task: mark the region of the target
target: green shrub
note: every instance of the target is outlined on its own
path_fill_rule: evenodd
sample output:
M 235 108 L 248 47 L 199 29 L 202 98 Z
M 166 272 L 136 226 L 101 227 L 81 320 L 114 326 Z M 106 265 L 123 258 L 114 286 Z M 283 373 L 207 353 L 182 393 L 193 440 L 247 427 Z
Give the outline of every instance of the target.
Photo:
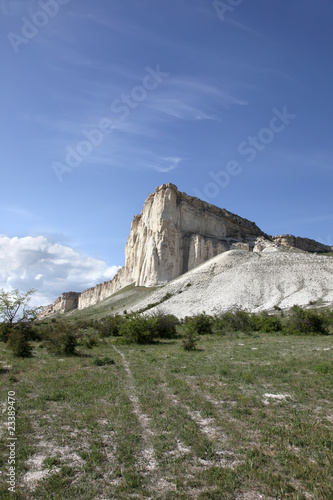
M 14 328 L 22 332 L 25 337 L 28 341 L 39 341 L 41 340 L 41 336 L 38 330 L 31 321 L 25 321 L 23 322 L 17 323 Z
M 322 312 L 321 310 L 321 315 L 325 322 L 327 326 L 327 328 L 331 330 L 331 333 L 333 333 L 333 310 L 323 310 Z
M 134 313 L 127 318 L 125 322 L 121 325 L 119 330 L 119 334 L 124 336 L 126 341 L 130 343 L 136 343 L 141 344 L 152 343 L 157 336 L 157 332 L 155 326 L 155 322 L 153 317 L 145 317 L 141 316 L 137 313 Z
M 185 324 L 188 328 L 194 332 L 199 335 L 211 334 L 212 332 L 213 318 L 210 316 L 205 314 L 205 313 L 201 313 L 194 316 L 185 318 Z
M 95 358 L 92 360 L 92 364 L 96 366 L 103 366 L 115 364 L 114 360 L 108 357 L 103 357 L 101 358 Z
M 280 318 L 274 315 L 270 315 L 266 312 L 259 314 L 252 314 L 250 317 L 250 326 L 253 331 L 259 331 L 263 333 L 274 333 L 282 330 L 282 324 Z
M 95 328 L 95 320 L 81 319 L 77 319 L 76 322 L 76 326 L 81 329 Z
M 9 335 L 7 343 L 8 347 L 16 357 L 32 357 L 32 348 L 29 342 L 25 336 L 23 332 L 16 328 L 13 328 Z
M 263 315 L 262 320 L 261 329 L 260 327 L 260 332 L 267 333 L 274 333 L 282 330 L 282 325 L 281 321 L 278 317 L 274 316 L 267 315 Z
M 5 342 L 5 344 L 8 340 L 11 332 L 13 328 L 9 323 L 4 322 L 0 324 L 0 341 Z
M 5 323 L 0 324 L 0 340 L 4 342 L 8 341 L 10 334 L 13 330 L 19 331 L 23 334 L 27 341 L 41 340 L 38 330 L 34 326 L 31 320 L 22 322 L 13 324 Z
M 169 299 L 173 296 L 173 294 L 168 292 L 169 293 L 167 293 L 162 297 L 161 302 L 163 302 Z
M 98 340 L 94 337 L 90 335 L 87 334 L 83 336 L 83 337 L 81 340 L 82 345 L 88 349 L 92 349 L 94 347 L 98 345 Z
M 150 309 L 159 305 L 169 299 L 174 295 L 169 292 L 163 296 L 159 301 L 152 303 L 150 303 L 146 306 L 138 311 L 138 313 L 141 313 L 146 311 Z M 125 315 L 125 310 L 124 313 Z
M 43 333 L 43 337 L 47 350 L 52 353 L 58 355 L 72 356 L 76 354 L 77 340 L 76 334 L 77 330 L 75 326 L 71 325 L 64 321 L 60 320 L 55 323 L 51 324 L 45 329 Z
M 102 337 L 119 336 L 120 334 L 119 332 L 121 325 L 127 320 L 122 316 L 118 314 L 113 316 L 108 316 L 104 318 L 98 324 L 98 330 L 99 330 Z
M 324 315 L 318 312 L 310 310 L 304 310 L 296 305 L 291 308 L 291 314 L 285 323 L 283 329 L 283 333 L 287 334 L 296 335 L 317 335 L 319 334 L 324 335 L 328 334 L 327 320 Z
M 228 332 L 236 332 L 240 331 L 246 333 L 250 332 L 252 329 L 251 320 L 251 316 L 247 312 L 238 310 L 234 312 L 228 312 L 221 316 L 216 322 L 216 327 L 219 332 L 224 334 Z
M 187 351 L 192 351 L 197 349 L 197 343 L 199 338 L 193 325 L 194 324 L 188 323 L 185 327 L 186 333 L 182 341 L 182 345 L 184 350 Z
M 180 323 L 177 317 L 173 315 L 166 315 L 162 313 L 156 313 L 150 317 L 152 321 L 152 326 L 154 329 L 157 337 L 163 339 L 174 339 L 177 335 L 176 326 Z

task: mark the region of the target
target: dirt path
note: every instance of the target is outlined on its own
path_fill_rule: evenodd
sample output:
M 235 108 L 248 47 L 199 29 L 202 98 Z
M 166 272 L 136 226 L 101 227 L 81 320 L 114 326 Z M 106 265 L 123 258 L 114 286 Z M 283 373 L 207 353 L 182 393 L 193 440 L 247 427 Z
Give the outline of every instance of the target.
M 143 465 L 146 471 L 154 476 L 154 481 L 150 481 L 154 486 L 154 491 L 176 490 L 176 486 L 163 478 L 161 471 L 159 470 L 159 466 L 155 456 L 155 452 L 152 438 L 154 434 L 150 427 L 149 422 L 150 420 L 147 415 L 143 412 L 138 398 L 134 379 L 128 362 L 124 354 L 114 346 L 112 346 L 122 359 L 122 362 L 128 378 L 128 396 L 132 404 L 133 412 L 138 418 L 142 431 L 143 448 L 142 455 L 139 460 Z

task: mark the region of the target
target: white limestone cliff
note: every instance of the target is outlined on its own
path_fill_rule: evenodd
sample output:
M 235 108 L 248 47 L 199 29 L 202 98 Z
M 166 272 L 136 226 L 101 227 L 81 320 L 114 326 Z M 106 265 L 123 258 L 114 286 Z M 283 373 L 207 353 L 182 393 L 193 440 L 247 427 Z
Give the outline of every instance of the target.
M 150 194 L 145 203 L 141 215 L 135 216 L 125 250 L 126 261 L 125 265 L 127 280 L 143 286 L 162 285 L 224 251 L 241 246 L 245 249 L 252 249 L 258 236 L 268 237 L 252 222 L 179 191 L 175 185 L 167 184 L 157 188 L 155 194 Z
M 122 288 L 133 283 L 137 286 L 149 287 L 163 285 L 218 255 L 229 250 L 237 249 L 257 252 L 277 250 L 281 245 L 293 246 L 303 250 L 318 251 L 330 251 L 329 247 L 308 239 L 284 235 L 273 238 L 262 232 L 255 223 L 179 191 L 175 185 L 169 183 L 156 188 L 155 193 L 149 195 L 145 202 L 141 214 L 134 217 L 125 249 L 125 265 L 112 280 L 97 285 L 78 294 L 75 304 L 70 295 L 64 294 L 41 313 L 40 318 L 59 312 L 65 312 L 76 307 L 83 309 L 103 300 Z
M 178 191 L 177 187 L 171 183 L 156 188 L 155 193 L 149 195 L 145 202 L 141 214 L 134 216 L 129 237 L 125 249 L 125 265 L 112 280 L 96 286 L 81 293 L 78 302 L 78 308 L 83 309 L 106 298 L 118 290 L 134 282 L 138 286 L 151 286 L 162 285 L 190 270 L 218 254 L 233 248 L 252 249 L 258 236 L 267 237 L 254 223 L 240 217 L 229 212 Z

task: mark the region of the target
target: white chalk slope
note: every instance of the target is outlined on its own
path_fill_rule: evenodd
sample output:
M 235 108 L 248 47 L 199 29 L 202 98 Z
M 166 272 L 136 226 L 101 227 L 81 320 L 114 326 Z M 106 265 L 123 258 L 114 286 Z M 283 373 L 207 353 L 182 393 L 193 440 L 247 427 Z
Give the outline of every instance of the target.
M 168 293 L 173 294 L 171 298 L 150 310 L 149 314 L 158 310 L 181 317 L 204 311 L 208 314 L 216 314 L 238 308 L 254 312 L 265 310 L 271 310 L 275 305 L 285 309 L 297 304 L 303 306 L 309 305 L 310 301 L 316 302 L 318 306 L 333 306 L 333 257 L 306 253 L 292 250 L 284 251 L 273 248 L 269 248 L 261 253 L 255 253 L 239 250 L 233 250 L 221 254 L 174 280 L 136 304 L 132 310 L 137 310 L 151 303 L 157 302 Z

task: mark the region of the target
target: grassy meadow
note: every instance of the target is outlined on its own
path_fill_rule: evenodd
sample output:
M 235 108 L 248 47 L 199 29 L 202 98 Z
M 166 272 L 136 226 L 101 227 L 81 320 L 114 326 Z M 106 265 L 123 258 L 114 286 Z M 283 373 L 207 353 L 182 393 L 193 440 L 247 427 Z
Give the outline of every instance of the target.
M 213 499 L 232 500 L 287 499 L 333 499 L 333 406 L 332 395 L 333 367 L 332 363 L 333 335 L 307 336 L 235 332 L 227 335 L 201 335 L 196 350 L 184 351 L 181 337 L 143 345 L 123 345 L 117 337 L 95 338 L 95 345 L 79 344 L 76 355 L 68 357 L 51 354 L 46 350 L 43 342 L 33 342 L 33 357 L 16 359 L 1 342 L 1 408 L 0 499 L 63 499 Z M 15 493 L 9 491 L 5 476 L 8 458 L 7 399 L 8 390 L 15 392 L 16 430 L 16 484 Z

